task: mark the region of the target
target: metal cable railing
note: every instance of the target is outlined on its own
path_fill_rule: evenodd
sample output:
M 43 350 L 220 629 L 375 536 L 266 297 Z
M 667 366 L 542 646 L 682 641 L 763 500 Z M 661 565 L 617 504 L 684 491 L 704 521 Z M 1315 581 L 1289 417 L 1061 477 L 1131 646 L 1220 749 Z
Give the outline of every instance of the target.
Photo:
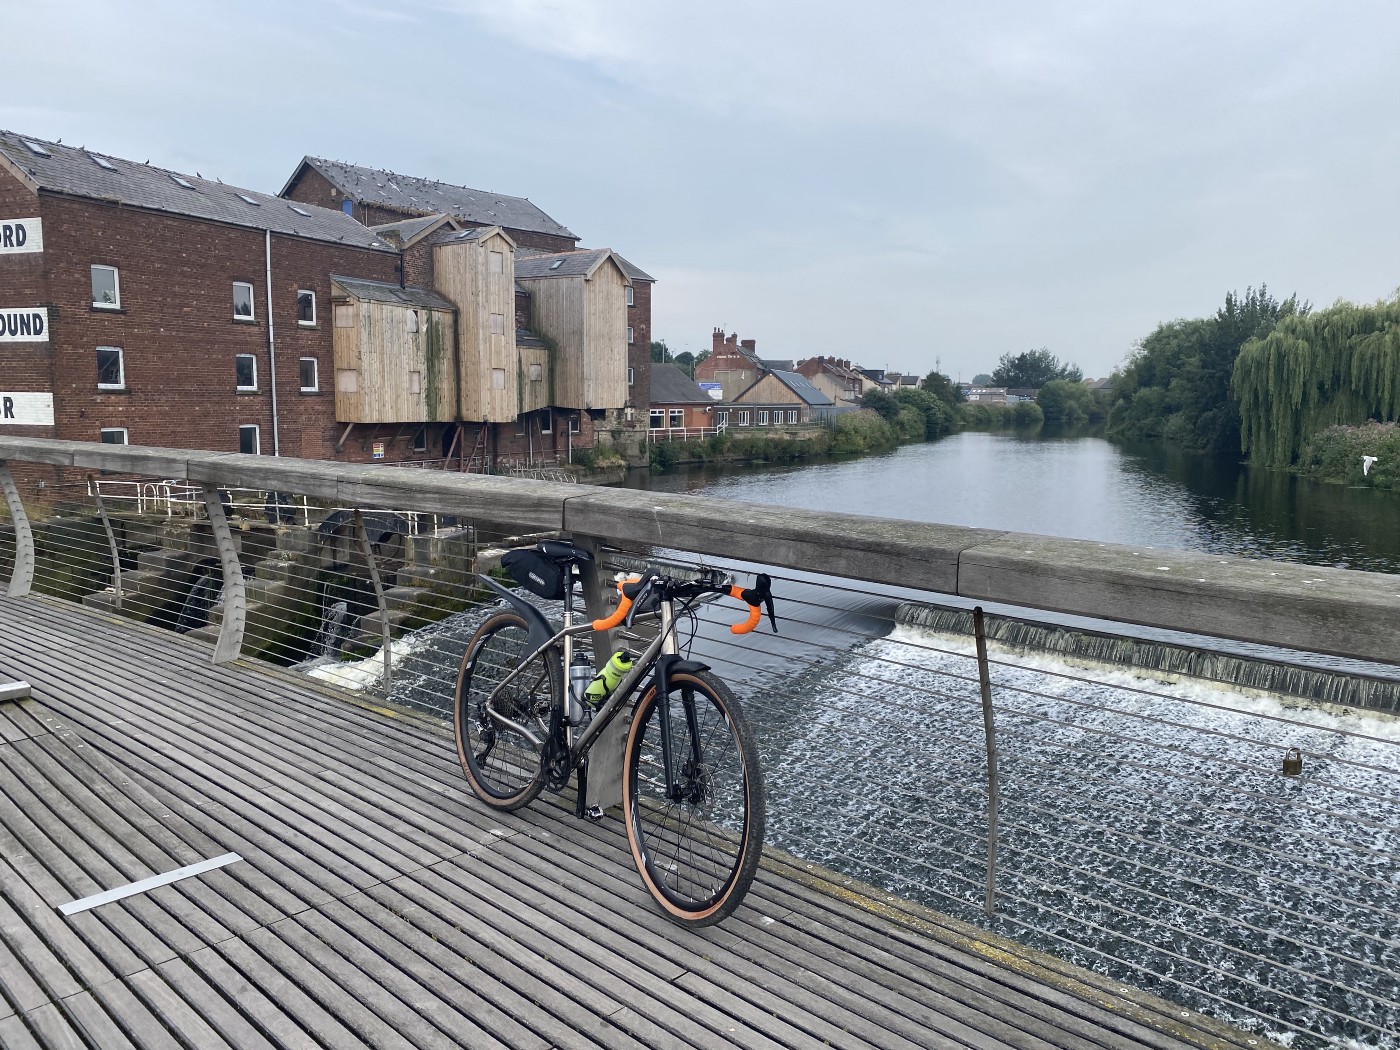
M 1310 1047 L 1341 1042 L 1390 1047 L 1400 1037 L 1400 718 L 1254 694 L 1210 683 L 1175 681 L 995 646 L 985 669 L 991 687 L 998 758 L 989 769 L 977 655 L 967 636 L 942 634 L 900 622 L 897 605 L 941 596 L 774 571 L 782 634 L 728 635 L 733 609 L 702 605 L 694 623 L 693 650 L 734 686 L 760 739 L 768 782 L 769 842 L 780 848 L 1266 1036 Z M 532 529 L 475 518 L 336 505 L 302 495 L 238 489 L 221 501 L 243 578 L 240 610 L 230 609 L 215 526 L 199 486 L 163 479 L 104 480 L 51 492 L 63 509 L 34 512 L 34 589 L 216 643 L 226 616 L 245 618 L 242 653 L 425 710 L 447 713 L 461 651 L 486 609 L 474 573 L 491 570 L 503 548 L 533 541 Z M 630 568 L 652 555 L 719 566 L 744 577 L 754 565 L 657 548 L 603 551 L 605 566 Z M 12 574 L 17 553 L 13 532 L 0 529 L 0 577 Z M 997 864 L 989 881 L 989 800 L 997 796 Z M 1291 747 L 1301 752 L 1301 776 L 1284 776 L 1279 761 Z M 990 880 L 994 912 L 987 915 L 984 890 Z

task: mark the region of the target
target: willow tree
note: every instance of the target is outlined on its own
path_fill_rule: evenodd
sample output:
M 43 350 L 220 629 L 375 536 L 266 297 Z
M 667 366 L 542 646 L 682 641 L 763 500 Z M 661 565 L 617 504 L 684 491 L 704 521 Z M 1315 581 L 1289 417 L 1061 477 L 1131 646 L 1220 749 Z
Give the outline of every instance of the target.
M 1235 363 L 1231 387 L 1239 403 L 1242 448 L 1255 463 L 1280 468 L 1291 466 L 1307 438 L 1333 424 L 1358 425 L 1374 419 L 1382 422 L 1400 420 L 1400 295 L 1364 307 L 1342 301 L 1325 310 L 1282 318 L 1271 333 L 1244 344 Z

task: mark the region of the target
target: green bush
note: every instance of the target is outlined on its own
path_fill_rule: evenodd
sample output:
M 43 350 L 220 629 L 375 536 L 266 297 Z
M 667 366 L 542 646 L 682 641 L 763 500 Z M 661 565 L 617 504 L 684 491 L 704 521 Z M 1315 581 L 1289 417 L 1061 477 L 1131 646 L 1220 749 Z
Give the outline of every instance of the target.
M 681 458 L 680 450 L 674 442 L 652 442 L 649 448 L 649 464 L 652 470 L 665 471 L 674 468 L 679 462 Z
M 1018 428 L 1027 428 L 1040 426 L 1044 421 L 1045 417 L 1041 408 L 1037 403 L 1028 401 L 1020 401 L 1011 406 L 1011 419 L 1012 425 Z
M 1315 435 L 1307 441 L 1300 452 L 1297 473 L 1320 481 L 1400 491 L 1400 424 L 1369 422 L 1359 426 L 1334 425 Z M 1376 457 L 1368 472 L 1363 472 L 1363 459 L 1366 455 Z

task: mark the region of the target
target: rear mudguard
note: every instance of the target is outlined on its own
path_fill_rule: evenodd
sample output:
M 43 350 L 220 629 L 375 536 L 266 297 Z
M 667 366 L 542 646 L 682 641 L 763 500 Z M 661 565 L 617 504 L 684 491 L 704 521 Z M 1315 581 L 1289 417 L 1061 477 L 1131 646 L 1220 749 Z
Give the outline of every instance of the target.
M 512 592 L 490 576 L 479 574 L 480 579 L 491 589 L 510 604 L 525 620 L 528 626 L 528 642 L 532 651 L 538 649 L 550 640 L 557 632 L 541 612 L 533 604 Z

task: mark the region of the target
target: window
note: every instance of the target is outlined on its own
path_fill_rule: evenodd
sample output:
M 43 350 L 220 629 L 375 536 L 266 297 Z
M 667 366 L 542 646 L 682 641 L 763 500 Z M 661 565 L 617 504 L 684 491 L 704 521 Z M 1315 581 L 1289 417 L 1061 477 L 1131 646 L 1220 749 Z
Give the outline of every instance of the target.
M 650 412 L 649 428 L 655 430 L 663 429 L 665 426 L 665 410 L 657 409 L 652 409 Z
M 750 414 L 748 410 L 740 410 L 738 413 L 737 425 L 741 426 L 745 426 L 749 425 L 750 419 Z
M 241 282 L 233 282 L 233 309 L 234 319 L 252 321 L 254 316 L 253 287 L 251 283 Z
M 581 429 L 580 417 L 577 415 L 571 415 L 569 422 L 569 432 L 572 434 L 579 434 Z
M 106 309 L 120 309 L 119 277 L 117 268 L 104 265 L 95 265 L 91 266 L 92 307 Z
M 126 428 L 102 428 L 100 431 L 100 441 L 104 443 L 122 445 L 128 444 L 128 432 Z
M 729 413 L 728 409 L 720 409 L 717 413 L 717 425 L 720 427 L 726 427 L 728 423 Z
M 756 425 L 761 426 L 767 425 L 769 421 L 769 411 L 765 409 L 757 410 Z
M 195 189 L 194 185 L 182 176 L 172 173 L 171 172 L 170 178 L 177 184 L 185 188 L 191 189 Z
M 97 364 L 97 389 L 118 390 L 125 389 L 123 349 L 119 347 L 102 346 L 96 348 Z
M 305 392 L 318 392 L 318 363 L 315 357 L 303 357 L 299 359 L 300 369 L 300 391 Z
M 412 449 L 416 452 L 425 452 L 428 446 L 427 431 L 427 427 L 420 427 L 415 431 L 412 441 Z
M 261 206 L 260 202 L 244 192 L 237 192 L 236 195 L 237 196 L 246 203 L 252 206 Z
M 490 273 L 496 274 L 500 274 L 504 272 L 504 252 L 494 251 L 489 251 L 488 260 L 488 269 Z
M 632 326 L 628 326 L 627 331 L 627 343 L 630 345 L 635 343 L 635 338 L 634 329 Z
M 532 381 L 542 381 L 542 365 L 539 363 L 531 363 L 529 366 L 529 379 Z
M 501 368 L 493 368 L 491 371 L 491 390 L 506 390 L 505 373 L 505 369 Z
M 670 427 L 674 429 L 683 429 L 685 425 L 684 416 L 684 409 L 671 409 L 669 412 L 669 419 Z
M 505 329 L 504 314 L 500 313 L 492 313 L 490 316 L 490 330 L 492 335 L 504 335 Z
M 297 319 L 299 325 L 311 327 L 316 325 L 316 299 L 314 290 L 300 289 L 297 293 Z
M 257 391 L 257 378 L 256 357 L 251 354 L 237 354 L 236 359 L 236 385 L 238 391 Z
M 259 455 L 259 427 L 255 425 L 239 425 L 239 453 Z
M 552 433 L 552 410 L 545 409 L 541 417 L 540 426 L 540 434 L 547 434 Z
M 354 203 L 352 199 L 347 198 L 342 200 L 341 205 L 341 209 L 345 215 L 352 215 L 353 211 Z
M 407 333 L 415 333 L 419 331 L 419 316 L 417 310 L 410 310 L 406 312 Z
M 627 372 L 627 385 L 631 386 L 634 385 L 635 371 L 633 367 L 628 367 Z
M 788 410 L 787 417 L 788 423 L 793 424 L 799 423 L 798 422 L 799 411 L 794 409 Z
M 631 285 L 626 288 L 626 305 L 630 307 L 635 305 L 634 289 Z
M 110 171 L 117 171 L 116 166 L 104 157 L 89 152 L 88 155 L 100 168 Z
M 408 386 L 410 394 L 421 394 L 422 390 L 421 371 L 410 371 L 408 378 Z

